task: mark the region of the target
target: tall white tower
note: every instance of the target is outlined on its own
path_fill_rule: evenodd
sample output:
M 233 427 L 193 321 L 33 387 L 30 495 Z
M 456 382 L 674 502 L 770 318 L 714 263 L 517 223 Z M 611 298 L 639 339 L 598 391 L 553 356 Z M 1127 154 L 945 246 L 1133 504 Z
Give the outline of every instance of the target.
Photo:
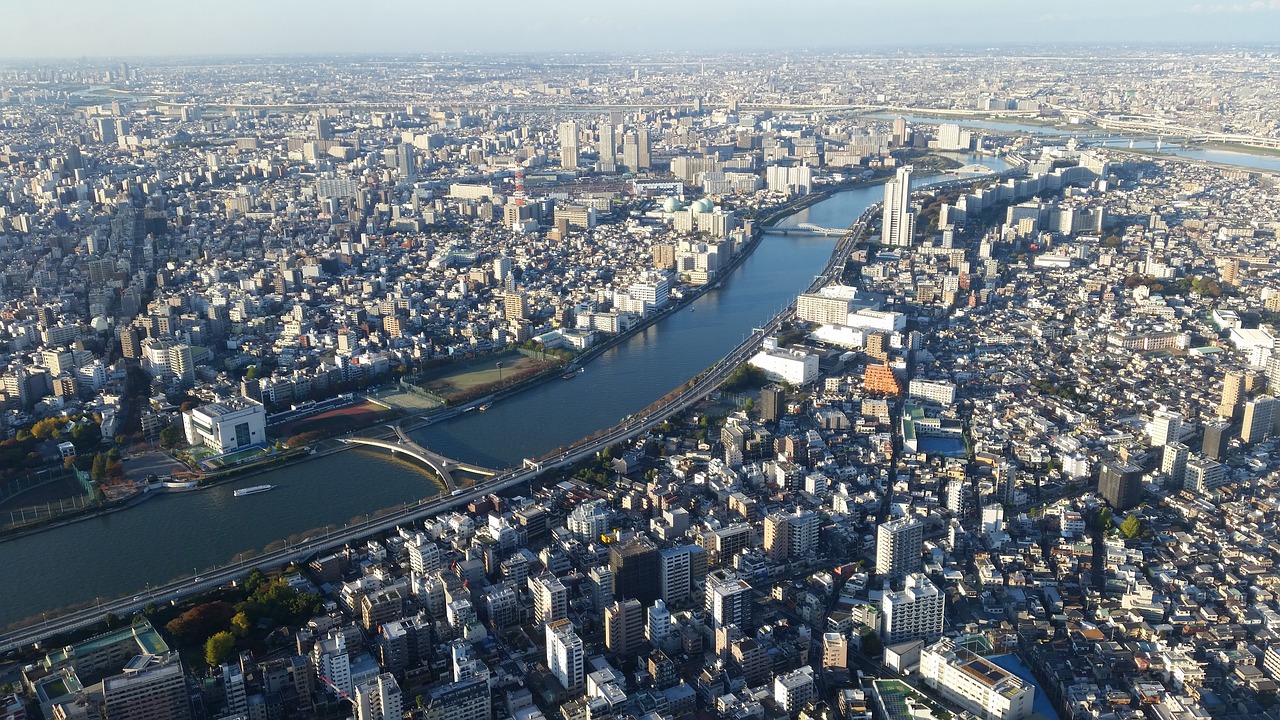
M 886 183 L 883 208 L 882 243 L 889 246 L 906 247 L 911 246 L 915 225 L 915 213 L 910 207 L 912 165 L 907 165 L 898 169 L 893 180 Z

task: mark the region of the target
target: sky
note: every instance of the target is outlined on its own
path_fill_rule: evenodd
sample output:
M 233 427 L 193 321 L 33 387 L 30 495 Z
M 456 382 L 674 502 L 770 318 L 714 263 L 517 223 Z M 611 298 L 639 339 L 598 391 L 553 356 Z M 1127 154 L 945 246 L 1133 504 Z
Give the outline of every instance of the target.
M 0 57 L 18 59 L 218 55 L 479 52 L 595 52 L 847 49 L 944 45 L 1001 45 L 1031 43 L 1280 43 L 1280 0 L 544 0 L 468 2 L 457 0 L 0 0 L 4 29 Z

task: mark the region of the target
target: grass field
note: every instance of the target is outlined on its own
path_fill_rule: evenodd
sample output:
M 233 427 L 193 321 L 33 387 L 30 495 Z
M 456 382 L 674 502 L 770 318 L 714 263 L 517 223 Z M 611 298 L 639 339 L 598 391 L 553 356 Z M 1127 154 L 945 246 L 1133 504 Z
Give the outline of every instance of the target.
M 495 360 L 472 366 L 461 371 L 433 379 L 423 384 L 424 388 L 450 401 L 467 396 L 474 396 L 481 388 L 507 386 L 556 364 L 533 359 L 517 353 L 511 353 Z
M 276 431 L 282 438 L 307 432 L 341 433 L 366 427 L 391 417 L 394 413 L 374 403 L 366 401 L 358 404 L 329 411 L 280 426 Z

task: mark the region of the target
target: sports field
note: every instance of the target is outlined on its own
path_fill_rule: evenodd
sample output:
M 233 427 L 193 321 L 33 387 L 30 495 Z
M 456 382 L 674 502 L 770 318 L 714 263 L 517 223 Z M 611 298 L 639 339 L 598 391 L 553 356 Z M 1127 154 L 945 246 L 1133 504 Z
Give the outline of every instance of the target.
M 472 365 L 457 372 L 438 377 L 421 384 L 425 389 L 451 402 L 470 397 L 477 397 L 488 391 L 511 385 L 556 364 L 552 362 L 533 359 L 517 353 L 509 353 L 499 358 Z

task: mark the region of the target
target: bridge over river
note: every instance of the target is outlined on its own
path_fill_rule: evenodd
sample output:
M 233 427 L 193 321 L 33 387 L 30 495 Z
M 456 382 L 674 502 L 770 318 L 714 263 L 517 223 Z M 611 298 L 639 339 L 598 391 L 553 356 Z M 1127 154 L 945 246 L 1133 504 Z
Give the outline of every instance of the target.
M 395 434 L 395 440 L 364 437 L 352 437 L 342 440 L 346 443 L 380 448 L 411 457 L 428 466 L 441 477 L 447 491 L 451 493 L 459 489 L 451 471 L 459 470 L 486 477 L 492 477 L 498 475 L 500 471 L 452 459 L 431 451 L 411 440 L 399 425 L 390 426 Z

